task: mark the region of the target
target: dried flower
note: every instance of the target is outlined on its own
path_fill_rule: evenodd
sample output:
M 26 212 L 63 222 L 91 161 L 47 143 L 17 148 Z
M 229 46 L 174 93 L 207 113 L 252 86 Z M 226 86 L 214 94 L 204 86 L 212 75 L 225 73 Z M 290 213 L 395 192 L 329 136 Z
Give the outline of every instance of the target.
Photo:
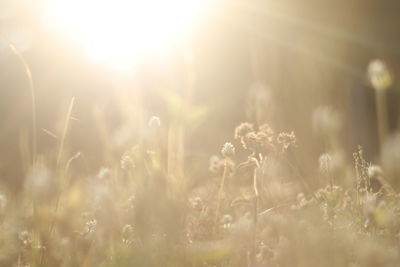
M 92 220 L 87 221 L 85 225 L 85 229 L 84 233 L 86 234 L 94 232 L 95 229 L 97 225 L 97 221 L 94 219 L 90 219 Z
M 293 131 L 289 133 L 287 133 L 283 132 L 279 134 L 277 138 L 277 142 L 282 146 L 282 151 L 286 151 L 290 146 L 295 146 L 296 144 L 296 137 Z
M 259 132 L 261 132 L 268 136 L 268 137 L 271 138 L 271 142 L 272 140 L 274 135 L 274 131 L 273 130 L 269 125 L 269 124 L 264 123 L 266 124 L 264 124 L 259 127 Z
M 235 139 L 239 139 L 244 137 L 249 133 L 254 131 L 253 126 L 254 125 L 246 122 L 242 123 L 236 127 L 235 132 Z
M 250 132 L 245 135 L 245 136 L 241 138 L 241 143 L 244 149 L 248 149 L 255 150 L 257 149 L 257 134 L 254 132 Z
M 323 173 L 328 173 L 332 171 L 332 158 L 329 153 L 325 153 L 321 155 L 320 156 L 318 161 L 319 163 L 319 170 Z
M 343 189 L 341 187 L 337 186 L 329 186 L 331 185 L 319 190 L 316 194 L 316 198 L 321 201 L 322 201 L 330 208 L 337 208 L 341 202 L 343 193 Z
M 259 131 L 255 131 L 253 125 L 249 123 L 242 123 L 236 128 L 235 133 L 235 138 L 240 139 L 242 147 L 245 149 L 253 150 L 252 151 L 257 153 L 268 154 L 275 150 L 274 141 L 274 132 L 268 124 L 264 124 L 259 127 Z
M 128 243 L 133 236 L 133 227 L 129 224 L 127 224 L 123 226 L 122 231 L 122 239 L 124 243 Z
M 224 157 L 232 157 L 235 153 L 235 148 L 233 144 L 228 142 L 224 144 L 222 149 L 221 152 Z
M 125 170 L 133 169 L 135 166 L 134 160 L 132 158 L 129 153 L 126 153 L 122 155 L 120 162 L 121 168 Z

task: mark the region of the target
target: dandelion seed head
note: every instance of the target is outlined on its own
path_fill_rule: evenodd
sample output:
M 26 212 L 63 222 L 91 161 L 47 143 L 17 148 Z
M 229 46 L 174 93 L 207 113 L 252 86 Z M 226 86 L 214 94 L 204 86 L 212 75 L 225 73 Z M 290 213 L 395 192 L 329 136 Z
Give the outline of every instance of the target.
M 319 164 L 319 170 L 323 173 L 328 173 L 332 171 L 332 158 L 330 154 L 329 153 L 325 153 L 321 155 L 320 156 L 318 160 Z
M 392 85 L 393 81 L 393 78 L 391 73 L 390 72 L 388 67 L 385 62 L 379 59 L 373 59 L 369 64 L 367 70 L 367 75 L 370 82 L 374 89 L 379 90 L 384 90 L 388 88 Z
M 226 142 L 223 146 L 222 150 L 221 151 L 222 155 L 225 157 L 231 157 L 235 155 L 235 148 L 233 144 L 228 142 Z

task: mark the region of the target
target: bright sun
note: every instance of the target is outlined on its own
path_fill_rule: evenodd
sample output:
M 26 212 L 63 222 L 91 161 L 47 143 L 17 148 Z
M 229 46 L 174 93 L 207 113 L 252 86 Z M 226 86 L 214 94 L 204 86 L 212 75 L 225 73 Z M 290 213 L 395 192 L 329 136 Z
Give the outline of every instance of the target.
M 161 53 L 167 48 L 183 39 L 198 21 L 207 6 L 208 0 L 51 0 L 45 13 L 45 22 L 58 31 L 66 33 L 72 38 L 82 44 L 89 53 L 95 60 L 103 62 L 119 67 L 128 67 L 147 56 Z

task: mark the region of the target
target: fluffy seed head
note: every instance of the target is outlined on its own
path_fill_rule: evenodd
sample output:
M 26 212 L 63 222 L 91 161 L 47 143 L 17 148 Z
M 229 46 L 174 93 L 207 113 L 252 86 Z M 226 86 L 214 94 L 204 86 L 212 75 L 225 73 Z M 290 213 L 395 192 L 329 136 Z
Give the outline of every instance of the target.
M 230 157 L 234 155 L 235 153 L 235 148 L 233 144 L 228 142 L 226 142 L 223 146 L 222 150 L 221 151 L 222 155 L 225 157 Z
M 323 173 L 329 173 L 332 169 L 332 158 L 330 154 L 326 153 L 325 153 L 320 156 L 318 162 L 319 160 L 319 170 Z
M 387 66 L 384 61 L 377 59 L 375 59 L 370 62 L 368 66 L 367 73 L 368 78 L 372 86 L 377 90 L 384 90 L 388 88 L 392 85 L 393 81 L 393 78 Z

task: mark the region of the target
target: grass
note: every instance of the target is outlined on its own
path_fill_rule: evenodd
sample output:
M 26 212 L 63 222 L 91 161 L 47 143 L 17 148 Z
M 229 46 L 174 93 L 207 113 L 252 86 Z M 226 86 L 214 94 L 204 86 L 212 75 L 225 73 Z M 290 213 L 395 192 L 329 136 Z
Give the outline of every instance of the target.
M 194 186 L 187 185 L 182 189 L 179 183 L 169 184 L 168 163 L 158 146 L 168 147 L 156 132 L 162 131 L 162 125 L 158 118 L 152 117 L 143 140 L 123 154 L 121 165 L 102 167 L 97 174 L 84 180 L 72 179 L 74 163 L 80 160 L 79 153 L 66 161 L 62 159 L 63 148 L 73 105 L 73 99 L 68 110 L 63 136 L 54 170 L 49 167 L 50 163 L 43 157 L 38 161 L 34 172 L 27 176 L 25 191 L 17 197 L 5 194 L 1 198 L 0 266 L 396 266 L 400 260 L 398 242 L 400 226 L 399 214 L 399 196 L 386 180 L 381 168 L 370 164 L 364 159 L 362 149 L 354 153 L 354 163 L 335 165 L 333 155 L 325 154 L 321 156 L 319 176 L 323 187 L 312 190 L 304 186 L 293 171 L 282 170 L 291 160 L 290 154 L 298 148 L 295 133 L 276 133 L 266 124 L 258 127 L 249 123 L 240 124 L 235 132 L 237 147 L 230 143 L 223 146 L 222 157 L 214 156 L 210 164 L 210 178 Z M 247 153 L 248 159 L 237 163 L 236 151 Z M 352 165 L 352 172 L 340 172 Z M 337 173 L 347 173 L 338 180 Z M 178 191 L 171 186 L 180 186 Z
M 191 106 L 192 84 L 187 102 L 172 95 L 168 101 L 173 103 L 172 122 L 168 125 L 155 116 L 135 129 L 139 133 L 132 147 L 126 147 L 123 154 L 116 156 L 111 152 L 95 174 L 78 167 L 85 162 L 85 154 L 80 152 L 71 153 L 67 146 L 75 99 L 71 99 L 65 116 L 60 140 L 55 134 L 45 130 L 58 141 L 54 154 L 37 154 L 35 99 L 31 74 L 22 56 L 11 47 L 24 64 L 30 83 L 33 112 L 32 159 L 23 181 L 24 185 L 16 195 L 4 188 L 0 198 L 0 266 L 66 266 L 149 267 L 153 266 L 184 267 L 332 266 L 398 266 L 400 261 L 400 195 L 396 190 L 396 162 L 382 150 L 383 167 L 391 171 L 387 177 L 383 168 L 367 161 L 361 146 L 352 155 L 345 155 L 339 140 L 341 119 L 331 108 L 323 108 L 315 114 L 314 126 L 324 140 L 328 152 L 310 160 L 316 163 L 315 177 L 305 177 L 298 151 L 304 149 L 302 140 L 292 131 L 279 132 L 259 120 L 265 116 L 263 106 L 255 100 L 255 122 L 243 122 L 232 131 L 234 139 L 214 149 L 217 155 L 210 155 L 210 166 L 205 179 L 196 179 L 188 168 L 197 162 L 189 162 L 185 156 L 185 136 L 189 133 L 190 115 L 202 116 L 202 109 Z M 384 104 L 379 107 L 379 119 L 383 119 Z M 386 135 L 385 125 L 381 123 L 378 130 Z M 393 140 L 392 148 L 400 145 Z

